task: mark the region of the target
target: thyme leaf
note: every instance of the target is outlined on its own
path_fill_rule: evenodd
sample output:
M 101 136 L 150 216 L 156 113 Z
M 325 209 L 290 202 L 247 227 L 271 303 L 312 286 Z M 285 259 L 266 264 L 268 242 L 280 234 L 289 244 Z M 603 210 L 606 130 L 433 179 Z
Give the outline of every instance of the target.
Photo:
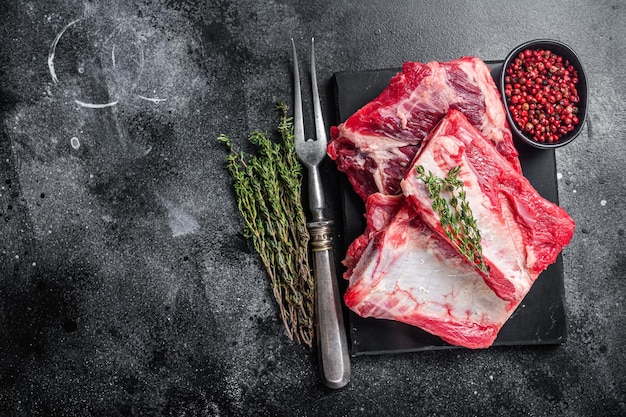
M 278 109 L 281 113 L 277 131 L 281 139 L 280 144 L 274 141 L 266 134 L 255 130 L 247 139 L 258 149 L 255 155 L 237 151 L 231 139 L 226 134 L 219 135 L 217 139 L 226 145 L 229 151 L 226 161 L 226 166 L 232 178 L 238 207 L 244 222 L 243 235 L 250 239 L 267 272 L 275 300 L 288 337 L 298 343 L 311 347 L 314 333 L 314 283 L 309 262 L 308 246 L 309 238 L 301 195 L 302 169 L 295 151 L 292 118 L 287 117 L 287 105 L 279 102 Z
M 439 215 L 441 227 L 453 246 L 479 270 L 485 274 L 489 274 L 489 268 L 486 264 L 482 255 L 481 234 L 466 197 L 467 197 L 462 180 L 458 179 L 458 174 L 461 166 L 456 166 L 450 169 L 445 178 L 438 177 L 429 171 L 427 176 L 423 165 L 416 166 L 417 178 L 423 181 L 427 188 L 429 196 L 432 201 L 431 207 Z

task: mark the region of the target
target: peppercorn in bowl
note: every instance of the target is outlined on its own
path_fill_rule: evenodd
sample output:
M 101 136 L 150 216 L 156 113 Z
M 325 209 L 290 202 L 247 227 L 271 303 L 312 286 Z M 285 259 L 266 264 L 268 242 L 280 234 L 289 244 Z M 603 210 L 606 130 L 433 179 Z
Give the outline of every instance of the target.
M 569 143 L 578 136 L 583 126 L 586 115 L 587 99 L 587 83 L 585 73 L 579 58 L 571 48 L 560 42 L 552 40 L 533 40 L 519 46 L 510 52 L 504 62 L 499 81 L 499 86 L 505 106 L 508 120 L 514 135 L 523 142 L 537 148 L 548 149 L 560 147 Z

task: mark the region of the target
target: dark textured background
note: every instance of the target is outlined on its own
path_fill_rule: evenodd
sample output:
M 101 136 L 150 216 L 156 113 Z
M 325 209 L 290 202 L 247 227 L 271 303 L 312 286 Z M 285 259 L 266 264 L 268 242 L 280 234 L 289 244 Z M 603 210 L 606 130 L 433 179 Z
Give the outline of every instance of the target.
M 625 295 L 624 214 L 626 207 L 623 168 L 625 158 L 626 46 L 626 5 L 621 1 L 504 2 L 252 1 L 85 0 L 5 1 L 0 4 L 0 309 L 0 416 L 173 415 L 177 416 L 325 416 L 436 415 L 618 416 L 626 414 Z M 590 98 L 586 129 L 575 143 L 557 151 L 560 203 L 579 224 L 574 239 L 563 255 L 569 340 L 562 346 L 497 348 L 481 351 L 460 350 L 354 358 L 352 382 L 343 390 L 331 391 L 319 386 L 315 354 L 286 340 L 261 265 L 240 234 L 241 227 L 217 134 L 226 133 L 245 149 L 247 134 L 255 129 L 273 131 L 277 121 L 274 103 L 292 98 L 289 40 L 293 36 L 306 63 L 309 37 L 316 36 L 318 71 L 328 125 L 335 119 L 330 87 L 333 72 L 398 67 L 404 60 L 450 60 L 465 54 L 500 60 L 516 45 L 535 38 L 554 38 L 570 44 L 582 58 L 588 74 Z M 54 84 L 48 66 L 49 51 L 57 34 L 74 19 L 81 19 L 59 38 L 54 61 L 59 82 Z M 104 103 L 116 99 L 117 105 L 101 109 L 85 108 L 74 101 Z M 335 212 L 339 211 L 336 186 L 327 191 Z M 139 97 L 166 99 L 157 103 Z

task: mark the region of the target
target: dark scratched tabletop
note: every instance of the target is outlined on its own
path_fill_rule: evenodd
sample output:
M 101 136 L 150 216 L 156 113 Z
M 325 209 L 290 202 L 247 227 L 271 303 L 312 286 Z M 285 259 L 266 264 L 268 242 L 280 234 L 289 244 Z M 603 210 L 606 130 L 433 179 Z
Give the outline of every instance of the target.
M 346 1 L 53 0 L 42 2 L 8 0 L 0 2 L 0 404 L 1 416 L 440 416 L 626 416 L 625 211 L 626 103 L 626 4 L 622 1 Z M 290 38 L 294 39 L 304 60 L 311 36 L 316 38 L 316 56 L 326 124 L 337 122 L 331 85 L 333 73 L 398 67 L 405 61 L 451 60 L 467 54 L 498 61 L 519 44 L 535 38 L 559 39 L 574 48 L 584 63 L 589 83 L 589 114 L 584 131 L 575 143 L 556 151 L 560 203 L 578 223 L 574 239 L 563 253 L 567 340 L 562 345 L 502 347 L 476 351 L 462 349 L 354 357 L 350 385 L 335 391 L 319 385 L 316 352 L 289 342 L 284 333 L 262 264 L 241 234 L 242 226 L 224 161 L 225 149 L 215 139 L 223 132 L 245 149 L 247 135 L 254 130 L 273 131 L 277 123 L 276 102 L 292 100 Z M 333 212 L 340 215 L 337 181 L 328 181 L 327 196 Z M 324 176 L 337 178 L 331 163 L 325 163 Z

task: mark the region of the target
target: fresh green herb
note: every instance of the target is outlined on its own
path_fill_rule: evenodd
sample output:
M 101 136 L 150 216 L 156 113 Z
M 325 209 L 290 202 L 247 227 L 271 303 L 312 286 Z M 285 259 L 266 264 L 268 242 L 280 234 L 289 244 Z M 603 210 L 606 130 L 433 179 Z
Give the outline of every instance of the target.
M 419 179 L 426 183 L 433 210 L 438 213 L 441 226 L 455 248 L 464 256 L 479 270 L 486 274 L 490 273 L 489 268 L 485 263 L 482 255 L 481 234 L 466 198 L 462 180 L 458 179 L 460 165 L 450 169 L 445 178 L 436 177 L 430 170 L 427 176 L 424 167 L 420 165 L 415 168 Z
M 287 116 L 287 104 L 281 103 L 277 106 L 281 113 L 278 129 L 282 142 L 276 143 L 264 133 L 255 130 L 247 139 L 257 147 L 257 155 L 251 155 L 236 151 L 231 138 L 222 134 L 217 138 L 228 147 L 227 168 L 234 180 L 234 188 L 239 210 L 244 220 L 244 236 L 250 238 L 266 269 L 285 329 L 290 340 L 311 347 L 314 328 L 314 283 L 309 262 L 308 248 L 309 236 L 301 197 L 302 169 L 296 154 L 293 135 L 293 120 Z

